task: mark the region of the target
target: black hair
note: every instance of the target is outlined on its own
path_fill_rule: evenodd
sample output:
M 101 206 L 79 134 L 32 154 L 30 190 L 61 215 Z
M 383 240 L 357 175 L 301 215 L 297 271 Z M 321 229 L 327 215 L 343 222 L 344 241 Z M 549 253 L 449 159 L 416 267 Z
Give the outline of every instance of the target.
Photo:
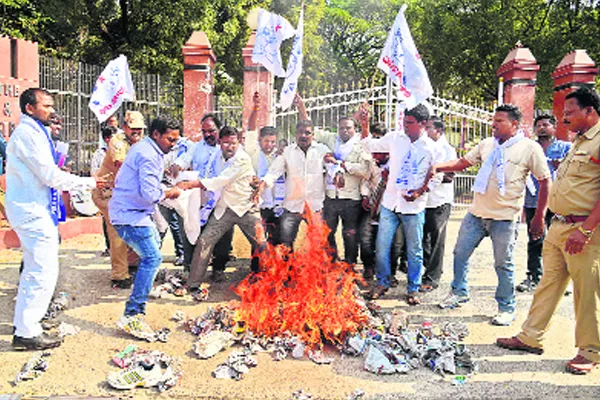
M 522 117 L 522 114 L 518 107 L 514 105 L 506 103 L 496 107 L 495 112 L 505 112 L 507 113 L 510 120 L 520 122 Z
M 440 116 L 436 115 L 434 115 L 429 118 L 429 121 L 432 121 L 434 128 L 438 130 L 443 134 L 445 133 L 445 124 L 443 120 Z
M 353 123 L 353 127 L 356 128 L 358 127 L 358 123 L 353 117 L 349 116 L 345 116 L 341 118 L 340 118 L 338 122 L 338 124 L 342 122 L 343 121 L 350 121 Z
M 149 131 L 152 135 L 156 130 L 161 136 L 169 130 L 180 130 L 180 126 L 181 126 L 179 121 L 169 116 L 162 115 L 156 118 L 152 121 L 150 125 Z
M 297 122 L 296 126 L 296 130 L 297 130 L 301 127 L 309 127 L 311 128 L 315 126 L 311 120 L 301 120 Z
M 234 127 L 230 126 L 223 126 L 219 133 L 219 139 L 221 139 L 225 137 L 236 136 L 234 137 L 239 138 L 239 134 L 238 130 Z
M 105 140 L 111 137 L 117 133 L 117 129 L 115 127 L 111 126 L 106 126 L 101 129 L 102 139 Z
M 33 106 L 37 106 L 38 97 L 37 99 L 38 94 L 44 95 L 51 96 L 51 95 L 47 90 L 39 88 L 29 88 L 22 92 L 19 101 L 20 105 L 21 113 L 27 114 L 26 107 L 29 104 Z
M 373 134 L 380 136 L 384 136 L 387 132 L 387 130 L 384 123 L 379 122 L 377 123 L 375 123 L 370 126 L 370 133 Z
M 600 115 L 600 95 L 595 91 L 589 88 L 585 87 L 581 87 L 575 91 L 570 93 L 566 96 L 566 100 L 573 98 L 576 100 L 580 108 L 592 107 L 596 112 L 596 113 Z
M 222 125 L 221 121 L 220 120 L 215 114 L 211 113 L 207 113 L 202 117 L 201 122 L 202 123 L 209 119 L 211 119 L 215 124 L 218 129 L 220 129 Z
M 415 118 L 417 122 L 421 122 L 426 121 L 429 119 L 429 111 L 426 106 L 422 104 L 418 104 L 418 105 L 410 109 L 405 112 L 405 116 L 411 116 Z
M 533 126 L 535 127 L 539 121 L 543 120 L 547 120 L 549 121 L 551 125 L 556 126 L 557 121 L 554 115 L 546 113 L 538 115 L 534 120 L 534 122 Z
M 262 128 L 261 128 L 259 133 L 259 137 L 261 138 L 267 136 L 277 136 L 278 133 L 276 128 L 271 126 L 266 126 Z

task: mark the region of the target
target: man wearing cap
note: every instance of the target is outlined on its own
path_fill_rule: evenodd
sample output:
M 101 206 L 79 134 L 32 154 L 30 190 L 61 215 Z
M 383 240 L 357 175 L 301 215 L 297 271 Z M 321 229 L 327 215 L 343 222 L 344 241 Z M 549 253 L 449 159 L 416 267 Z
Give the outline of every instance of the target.
M 556 172 L 559 164 L 571 148 L 571 143 L 566 141 L 559 140 L 555 138 L 556 125 L 556 119 L 553 115 L 545 114 L 537 116 L 534 122 L 534 129 L 538 138 L 538 142 L 544 150 L 548 163 L 551 174 L 551 179 L 554 181 L 556 177 Z M 533 291 L 540 281 L 542 274 L 542 246 L 545 238 L 545 234 L 539 238 L 535 238 L 529 233 L 527 248 L 527 274 L 526 279 L 515 288 L 521 292 L 526 292 Z M 535 214 L 537 206 L 539 184 L 535 177 L 530 175 L 527 180 L 524 209 L 526 221 L 528 229 Z M 549 209 L 545 215 L 546 226 L 549 227 L 553 214 Z
M 107 224 L 107 229 L 110 245 L 110 253 L 112 270 L 112 274 L 111 278 L 113 286 L 126 289 L 131 287 L 131 279 L 128 268 L 130 264 L 135 262 L 136 257 L 134 253 L 128 254 L 129 251 L 127 246 L 119 236 L 110 221 L 108 209 L 108 203 L 112 196 L 112 190 L 107 188 L 101 189 L 93 189 L 92 196 L 94 202 L 102 214 Z M 140 141 L 143 136 L 143 131 L 146 127 L 144 121 L 143 115 L 137 111 L 127 111 L 125 117 L 123 128 L 123 132 L 113 135 L 108 145 L 108 149 L 102 164 L 96 175 L 98 177 L 106 177 L 107 180 L 114 180 L 131 146 Z

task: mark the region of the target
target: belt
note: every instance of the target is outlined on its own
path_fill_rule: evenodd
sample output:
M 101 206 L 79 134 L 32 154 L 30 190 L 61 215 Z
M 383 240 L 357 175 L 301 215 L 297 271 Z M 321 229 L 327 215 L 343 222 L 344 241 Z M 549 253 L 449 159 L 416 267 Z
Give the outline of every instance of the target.
M 565 216 L 557 214 L 554 214 L 553 219 L 559 221 L 563 223 L 571 224 L 583 222 L 589 217 L 587 216 L 583 216 L 569 215 Z

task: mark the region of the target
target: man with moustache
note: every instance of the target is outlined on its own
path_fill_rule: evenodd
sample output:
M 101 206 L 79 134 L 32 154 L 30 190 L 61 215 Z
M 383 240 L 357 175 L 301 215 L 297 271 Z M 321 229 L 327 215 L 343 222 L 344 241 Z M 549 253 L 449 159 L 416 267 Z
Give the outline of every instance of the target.
M 600 363 L 600 309 L 599 305 L 600 291 L 600 232 L 597 228 L 600 221 L 600 97 L 597 92 L 586 88 L 581 88 L 566 96 L 564 108 L 564 122 L 570 131 L 576 134 L 572 148 L 558 168 L 557 175 L 549 197 L 549 207 L 555 214 L 543 247 L 543 258 L 544 272 L 535 292 L 528 316 L 522 327 L 521 333 L 514 337 L 497 339 L 497 346 L 542 355 L 544 335 L 571 278 L 573 282 L 575 317 L 575 337 L 578 354 L 566 364 L 567 371 L 576 374 L 587 374 Z

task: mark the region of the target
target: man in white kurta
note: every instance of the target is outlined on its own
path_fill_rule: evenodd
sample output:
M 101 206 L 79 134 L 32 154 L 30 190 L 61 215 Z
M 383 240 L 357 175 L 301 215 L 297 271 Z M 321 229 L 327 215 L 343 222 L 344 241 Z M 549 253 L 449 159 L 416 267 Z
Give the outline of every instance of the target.
M 61 339 L 43 333 L 40 321 L 45 314 L 51 300 L 56 284 L 59 270 L 58 257 L 59 242 L 57 225 L 60 219 L 60 195 L 62 191 L 77 188 L 92 188 L 96 186 L 95 178 L 82 178 L 60 170 L 55 161 L 55 150 L 48 129 L 51 116 L 55 112 L 53 99 L 49 93 L 40 89 L 28 89 L 21 94 L 20 102 L 22 114 L 20 122 L 10 138 L 7 151 L 7 173 L 6 211 L 8 220 L 20 239 L 23 252 L 24 267 L 20 280 L 15 307 L 13 347 L 19 350 L 30 350 L 51 348 L 60 345 Z

